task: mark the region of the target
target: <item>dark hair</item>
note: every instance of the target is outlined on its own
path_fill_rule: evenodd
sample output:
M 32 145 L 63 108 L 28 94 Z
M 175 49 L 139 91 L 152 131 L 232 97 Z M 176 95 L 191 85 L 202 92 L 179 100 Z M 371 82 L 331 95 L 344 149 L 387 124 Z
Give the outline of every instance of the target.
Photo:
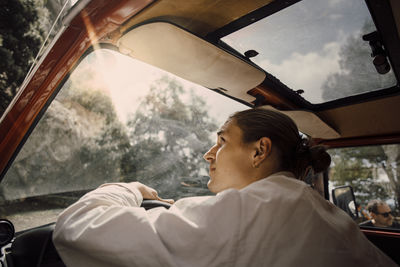
M 383 201 L 379 200 L 372 200 L 368 203 L 367 208 L 369 212 L 374 212 L 372 213 L 378 214 L 378 206 L 383 205 L 381 204 L 386 204 Z
M 315 173 L 321 172 L 327 169 L 330 165 L 331 159 L 324 146 L 310 146 L 308 139 L 301 137 L 297 127 L 293 120 L 283 113 L 265 109 L 257 108 L 237 112 L 230 116 L 230 119 L 234 120 L 243 133 L 243 142 L 247 143 L 256 141 L 263 137 L 267 137 L 271 139 L 273 148 L 277 148 L 280 158 L 281 165 L 280 168 L 281 171 L 291 171 L 298 179 L 303 180 L 305 177 L 310 166 Z

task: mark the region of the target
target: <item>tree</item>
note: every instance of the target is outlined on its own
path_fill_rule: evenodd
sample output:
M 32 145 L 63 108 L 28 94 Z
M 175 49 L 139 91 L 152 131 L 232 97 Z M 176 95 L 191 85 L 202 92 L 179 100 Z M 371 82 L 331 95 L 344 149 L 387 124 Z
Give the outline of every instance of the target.
M 4 0 L 0 2 L 0 99 L 0 116 L 2 115 L 17 92 L 40 49 L 44 41 L 46 36 L 50 31 L 52 25 L 62 8 L 64 0 L 54 0 L 50 1 L 44 0 Z M 52 37 L 57 33 L 57 27 L 52 34 Z
M 106 89 L 102 83 L 96 81 L 98 77 L 88 60 L 85 60 L 70 77 L 41 119 L 19 153 L 1 184 L 0 189 L 7 188 L 2 195 L 0 190 L 0 199 L 6 199 L 23 198 L 27 196 L 52 194 L 62 192 L 87 190 L 92 189 L 105 182 L 120 181 L 120 163 L 122 156 L 127 152 L 130 145 L 125 126 L 120 122 L 111 99 L 106 93 Z M 93 54 L 88 55 L 88 59 L 97 57 Z
M 38 23 L 38 13 L 34 0 L 15 0 L 11 1 L 1 1 L 0 8 L 0 98 L 0 115 L 4 112 L 10 102 L 15 95 L 33 61 L 34 58 L 38 52 L 43 39 L 43 32 Z
M 353 187 L 358 203 L 365 207 L 371 199 L 379 199 L 386 200 L 390 198 L 387 190 L 383 184 L 378 182 L 378 172 L 377 167 L 387 160 L 382 150 L 382 146 L 371 146 L 369 147 L 334 149 L 330 151 L 332 162 L 330 177 L 335 186 L 344 185 L 349 185 Z
M 137 112 L 132 116 L 128 122 L 129 136 L 131 144 L 131 148 L 122 161 L 121 168 L 126 181 L 138 180 L 156 188 L 166 197 L 182 197 L 187 193 L 193 195 L 193 191 L 199 191 L 196 193 L 209 193 L 205 186 L 209 178 L 202 175 L 206 172 L 207 167 L 202 155 L 211 147 L 210 132 L 217 130 L 217 125 L 209 116 L 204 101 L 192 91 L 185 91 L 182 85 L 175 80 L 165 76 L 151 87 L 150 91 L 141 103 Z
M 362 34 L 366 34 L 374 31 L 374 27 L 371 21 L 367 21 L 362 28 L 361 34 L 349 37 L 346 42 L 341 48 L 339 52 L 339 65 L 341 70 L 339 72 L 329 75 L 328 77 L 322 86 L 322 96 L 326 101 L 336 99 L 367 92 L 367 90 L 380 89 L 396 84 L 396 80 L 394 76 L 389 74 L 383 75 L 378 74 L 372 63 L 372 59 L 369 55 L 371 54 L 371 49 L 367 42 L 362 40 Z
M 387 200 L 394 197 L 396 208 L 399 209 L 400 197 L 400 168 L 398 167 L 400 163 L 400 149 L 398 145 L 386 145 L 382 146 L 364 147 L 331 150 L 332 159 L 333 159 L 331 180 L 337 185 L 348 184 L 353 186 L 357 195 L 358 201 L 365 205 L 370 200 L 376 198 Z M 378 75 L 372 63 L 372 58 L 368 56 L 371 52 L 371 50 L 367 43 L 360 36 L 352 36 L 348 38 L 346 43 L 341 47 L 339 55 L 340 57 L 339 64 L 341 68 L 340 72 L 330 75 L 322 86 L 324 100 L 330 100 L 358 94 L 364 93 L 366 89 L 379 89 L 392 84 L 396 83 L 394 75 Z M 366 22 L 363 27 L 361 33 L 366 34 L 372 32 L 374 29 L 372 22 Z M 381 176 L 386 176 L 389 182 L 382 182 Z

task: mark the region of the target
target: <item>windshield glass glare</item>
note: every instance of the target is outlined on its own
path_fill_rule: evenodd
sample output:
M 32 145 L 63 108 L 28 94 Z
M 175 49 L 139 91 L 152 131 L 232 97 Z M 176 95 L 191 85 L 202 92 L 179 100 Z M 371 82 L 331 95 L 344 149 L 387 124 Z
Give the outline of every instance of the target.
M 87 56 L 73 72 L 34 130 L 21 150 L 0 185 L 0 211 L 16 224 L 19 230 L 32 225 L 32 221 L 38 220 L 37 225 L 53 221 L 59 212 L 87 191 L 107 182 L 123 182 L 140 181 L 156 189 L 161 197 L 178 199 L 187 196 L 211 194 L 207 189 L 208 175 L 208 166 L 202 156 L 216 142 L 216 131 L 232 112 L 248 108 L 247 107 L 212 91 L 110 50 L 97 50 Z M 30 216 L 23 216 L 28 211 Z

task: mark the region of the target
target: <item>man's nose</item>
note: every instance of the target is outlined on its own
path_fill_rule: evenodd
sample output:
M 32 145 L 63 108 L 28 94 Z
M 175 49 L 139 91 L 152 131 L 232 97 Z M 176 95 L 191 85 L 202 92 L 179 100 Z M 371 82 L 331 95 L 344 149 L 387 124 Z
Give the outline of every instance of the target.
M 216 145 L 215 145 L 209 149 L 203 156 L 204 159 L 208 162 L 210 162 L 215 159 L 215 153 Z

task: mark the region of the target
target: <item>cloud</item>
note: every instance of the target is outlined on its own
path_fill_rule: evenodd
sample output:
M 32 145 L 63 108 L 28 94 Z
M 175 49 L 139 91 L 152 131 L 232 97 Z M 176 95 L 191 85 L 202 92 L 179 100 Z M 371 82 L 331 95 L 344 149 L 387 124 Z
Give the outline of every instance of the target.
M 344 18 L 343 14 L 329 14 L 328 17 L 330 20 L 339 21 L 337 20 L 343 19 L 344 19 Z
M 340 43 L 333 42 L 325 45 L 321 51 L 302 54 L 295 52 L 290 54 L 288 58 L 284 60 L 279 64 L 272 64 L 269 60 L 264 60 L 257 62 L 262 68 L 276 77 L 293 90 L 302 89 L 306 92 L 302 96 L 312 103 L 322 103 L 322 95 L 321 86 L 326 79 L 328 75 L 339 71 L 339 63 L 338 65 Z
M 331 7 L 335 7 L 340 5 L 344 2 L 346 1 L 344 0 L 329 0 L 328 3 L 329 6 Z

